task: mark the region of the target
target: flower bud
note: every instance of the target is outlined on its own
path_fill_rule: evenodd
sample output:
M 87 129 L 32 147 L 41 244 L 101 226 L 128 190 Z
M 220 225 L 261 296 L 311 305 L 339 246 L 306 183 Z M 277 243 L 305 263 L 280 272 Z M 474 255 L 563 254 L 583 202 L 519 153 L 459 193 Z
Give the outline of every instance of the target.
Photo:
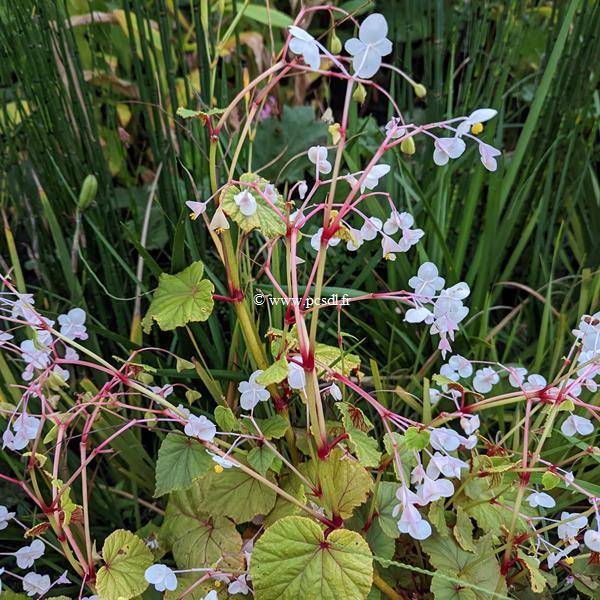
M 415 94 L 418 98 L 422 98 L 426 96 L 427 92 L 427 90 L 425 86 L 419 83 L 415 83 L 414 85 L 413 83 L 413 90 Z
M 98 185 L 98 181 L 94 175 L 90 174 L 84 180 L 80 192 L 78 204 L 78 208 L 82 211 L 89 207 L 94 200 L 96 196 Z
M 340 131 L 340 127 L 341 127 L 339 123 L 334 123 L 328 127 L 328 131 L 331 136 L 333 144 L 337 145 L 341 137 Z
M 402 152 L 408 155 L 412 155 L 416 153 L 416 148 L 415 143 L 413 137 L 410 137 L 403 140 L 400 145 L 400 148 Z
M 353 94 L 353 99 L 360 104 L 364 103 L 365 100 L 367 95 L 366 89 L 362 83 L 358 83 L 356 88 Z
M 342 49 L 342 43 L 340 39 L 336 34 L 335 31 L 332 31 L 330 39 L 329 48 L 330 52 L 335 55 L 339 54 Z

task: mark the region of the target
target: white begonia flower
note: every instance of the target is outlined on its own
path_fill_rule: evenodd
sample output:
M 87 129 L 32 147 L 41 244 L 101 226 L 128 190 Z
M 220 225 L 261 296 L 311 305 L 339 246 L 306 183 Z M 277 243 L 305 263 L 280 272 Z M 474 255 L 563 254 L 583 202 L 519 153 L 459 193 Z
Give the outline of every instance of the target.
M 320 50 L 314 37 L 304 30 L 296 26 L 289 26 L 289 33 L 293 36 L 289 44 L 289 48 L 294 54 L 301 55 L 303 58 L 305 63 L 313 70 L 318 70 L 320 66 Z
M 386 123 L 385 127 L 386 135 L 392 139 L 397 139 L 403 136 L 406 132 L 405 128 L 401 124 L 401 120 L 397 117 L 392 117 L 392 119 Z
M 366 220 L 365 220 L 360 230 L 361 237 L 365 241 L 371 241 L 375 239 L 377 235 L 382 229 L 382 222 L 379 218 L 375 217 L 370 217 Z
M 41 349 L 37 348 L 33 340 L 26 340 L 20 343 L 21 357 L 26 364 L 26 368 L 22 374 L 22 378 L 26 381 L 32 380 L 34 370 L 37 369 L 41 370 L 46 368 L 50 362 L 50 357 L 48 352 Z
M 213 440 L 216 434 L 216 425 L 203 415 L 202 416 L 190 415 L 190 416 L 184 428 L 185 434 L 189 437 L 194 437 L 200 439 L 200 440 L 209 442 Z
M 544 492 L 534 492 L 527 497 L 527 501 L 530 507 L 534 508 L 538 507 L 551 508 L 555 507 L 556 503 L 552 496 Z
M 522 386 L 524 382 L 525 378 L 527 374 L 527 369 L 522 367 L 511 367 L 510 372 L 509 379 L 508 377 L 509 384 L 513 387 L 517 388 Z
M 336 383 L 332 383 L 329 389 L 329 392 L 333 399 L 337 401 L 341 401 L 343 396 L 342 397 L 342 392 L 340 388 Z
M 256 370 L 250 377 L 248 381 L 244 381 L 239 384 L 238 389 L 240 393 L 240 404 L 243 409 L 249 411 L 253 409 L 259 402 L 266 401 L 270 398 L 270 394 L 264 385 L 257 383 L 256 380 L 263 372 L 262 370 Z
M 352 251 L 356 251 L 362 246 L 364 242 L 361 231 L 354 228 L 348 225 L 348 229 L 350 233 L 351 237 L 346 243 L 347 250 Z
M 466 282 L 460 282 L 444 290 L 443 293 L 445 296 L 453 300 L 462 300 L 468 297 L 470 293 L 470 288 Z
M 457 458 L 452 457 L 448 455 L 444 455 L 439 452 L 435 452 L 428 465 L 426 471 L 427 476 L 432 479 L 436 479 L 439 477 L 440 473 L 447 477 L 461 478 L 461 470 L 470 468 L 467 463 Z
M 207 202 L 193 201 L 186 201 L 186 206 L 191 210 L 190 219 L 195 220 L 205 212 L 207 207 Z
M 460 123 L 456 129 L 457 136 L 461 136 L 469 132 L 470 128 L 474 125 L 488 121 L 495 117 L 497 114 L 497 110 L 486 108 L 478 109 L 473 112 Z
M 395 210 L 393 210 L 383 227 L 383 231 L 388 235 L 394 235 L 399 230 L 410 229 L 414 224 L 414 218 L 410 213 L 404 212 L 400 213 Z
M 547 560 L 548 568 L 551 569 L 561 560 L 569 555 L 573 551 L 579 547 L 579 543 L 574 543 L 555 553 L 549 553 Z
M 495 148 L 487 144 L 479 142 L 479 147 L 480 159 L 485 168 L 491 172 L 495 172 L 497 169 L 497 162 L 495 157 L 501 155 L 501 152 Z
M 390 260 L 394 261 L 396 258 L 396 254 L 406 252 L 407 250 L 406 246 L 401 243 L 402 242 L 397 242 L 388 236 L 382 233 L 382 241 L 381 241 L 383 257 L 386 260 Z
M 527 382 L 522 385 L 523 389 L 530 392 L 539 391 L 546 387 L 547 383 L 546 379 L 542 375 L 536 374 L 530 374 L 527 379 Z
M 463 415 L 460 419 L 460 424 L 462 428 L 467 435 L 473 434 L 480 426 L 480 419 L 478 415 Z
M 589 419 L 572 414 L 564 420 L 561 426 L 561 432 L 565 435 L 573 437 L 577 435 L 585 436 L 593 433 L 594 429 L 593 423 Z
M 22 413 L 12 424 L 12 430 L 10 425 L 3 434 L 3 447 L 7 447 L 12 450 L 17 451 L 23 450 L 28 444 L 30 440 L 34 440 L 37 436 L 41 425 L 40 419 Z
M 459 436 L 460 443 L 465 449 L 470 450 L 472 449 L 476 446 L 477 442 L 477 435 L 473 434 L 469 435 L 466 439 L 464 436 Z
M 490 367 L 485 367 L 476 371 L 473 381 L 473 388 L 480 393 L 487 393 L 491 391 L 492 387 L 499 382 L 499 375 Z
M 440 451 L 444 450 L 448 452 L 456 450 L 459 446 L 461 442 L 461 438 L 457 432 L 449 428 L 443 427 L 433 429 L 430 433 L 430 442 L 432 447 L 436 450 Z
M 584 535 L 584 543 L 592 552 L 600 553 L 600 531 L 594 530 L 589 528 Z
M 424 321 L 429 323 L 433 321 L 433 313 L 428 309 L 424 307 L 417 307 L 408 309 L 403 320 L 410 323 L 419 323 Z
M 419 540 L 423 540 L 427 538 L 431 535 L 432 531 L 430 524 L 422 517 L 420 513 L 413 504 L 407 503 L 404 506 L 400 519 L 397 524 L 399 531 L 403 533 L 407 533 L 414 539 Z
M 473 367 L 470 361 L 460 355 L 454 355 L 448 360 L 448 365 L 455 371 L 456 371 L 461 378 L 467 378 L 471 376 L 473 372 Z
M 65 351 L 64 359 L 68 361 L 75 361 L 79 360 L 79 355 L 73 348 L 69 347 L 67 347 Z
M 174 390 L 174 386 L 170 384 L 166 384 L 163 386 L 150 386 L 150 390 L 156 394 L 164 398 L 172 394 Z
M 35 561 L 43 556 L 45 551 L 45 545 L 41 540 L 37 539 L 28 546 L 24 546 L 15 552 L 15 556 L 17 564 L 20 569 L 27 569 L 32 567 Z
M 458 373 L 448 364 L 444 364 L 440 369 L 440 375 L 452 381 L 457 382 L 460 378 Z
M 210 231 L 228 230 L 230 227 L 229 222 L 221 206 L 218 206 L 210 222 L 209 227 Z
M 246 581 L 246 574 L 241 574 L 229 584 L 228 589 L 229 594 L 240 594 L 245 595 L 249 593 L 250 589 Z
M 425 475 L 423 482 L 417 489 L 417 494 L 419 498 L 419 504 L 426 505 L 443 497 L 448 498 L 452 496 L 454 492 L 454 486 L 451 481 L 444 479 L 433 479 Z
M 435 388 L 430 388 L 429 391 L 429 397 L 430 403 L 433 407 L 434 406 L 441 400 L 442 395 L 441 391 Z
M 384 164 L 375 165 L 368 171 L 361 184 L 361 193 L 363 193 L 367 190 L 373 190 L 379 183 L 379 179 L 383 177 L 389 173 L 391 169 L 390 165 Z
M 80 308 L 74 308 L 67 312 L 69 313 L 58 315 L 58 322 L 60 325 L 60 333 L 72 340 L 78 339 L 85 340 L 88 338 L 85 323 L 87 315 L 85 311 Z
M 7 507 L 3 505 L 0 505 L 0 530 L 6 529 L 10 520 L 14 517 L 16 513 L 8 511 Z
M 300 199 L 304 199 L 308 190 L 308 186 L 305 180 L 303 180 L 299 183 L 298 187 L 298 191 Z
M 387 38 L 388 28 L 387 22 L 384 16 L 378 13 L 375 13 L 368 16 L 362 23 L 359 29 L 359 37 L 350 39 L 345 44 L 345 48 L 348 53 L 353 56 L 352 64 L 356 76 L 367 79 L 372 77 L 379 70 L 382 61 L 382 57 L 389 55 L 392 51 L 392 42 Z
M 443 289 L 445 281 L 442 277 L 439 277 L 438 269 L 432 262 L 424 262 L 419 268 L 416 276 L 411 277 L 408 282 L 410 287 L 414 289 L 416 295 L 429 299 L 433 297 L 437 291 Z
M 321 226 L 316 233 L 312 235 L 310 239 L 310 243 L 311 247 L 317 251 L 319 251 L 321 244 L 321 240 L 323 229 Z M 333 237 L 329 239 L 327 246 L 330 247 L 335 247 L 341 242 L 341 238 Z
M 440 166 L 444 166 L 448 163 L 450 159 L 455 159 L 460 157 L 464 152 L 466 148 L 466 144 L 461 138 L 455 137 L 449 138 L 436 138 L 434 145 L 435 147 L 433 155 L 433 160 L 436 165 Z
M 562 522 L 558 525 L 557 532 L 558 537 L 563 540 L 570 539 L 576 537 L 580 529 L 586 527 L 588 523 L 588 520 L 586 516 L 575 513 L 562 512 L 560 519 Z
M 30 572 L 25 575 L 22 582 L 23 589 L 27 594 L 29 596 L 33 596 L 40 597 L 46 594 L 51 588 L 51 578 L 47 575 L 40 575 L 34 572 Z
M 327 159 L 328 151 L 326 147 L 322 146 L 312 146 L 308 151 L 308 157 L 311 163 L 312 163 L 316 166 L 317 176 L 319 173 L 326 174 L 330 173 L 332 169 L 332 165 Z
M 176 407 L 178 412 L 177 415 L 182 415 L 185 420 L 189 420 L 190 414 L 191 416 L 191 411 L 180 403 Z
M 147 568 L 144 574 L 144 577 L 147 582 L 155 587 L 156 591 L 163 592 L 167 590 L 174 591 L 177 587 L 177 579 L 175 573 L 167 565 L 161 564 L 154 564 Z
M 255 214 L 257 207 L 256 200 L 252 194 L 248 189 L 244 189 L 233 197 L 235 203 L 239 208 L 241 213 L 245 216 L 251 216 Z
M 207 595 L 206 594 L 202 600 L 218 600 L 218 595 L 217 591 L 213 589 L 214 590 L 209 591 Z
M 293 389 L 300 390 L 305 388 L 306 384 L 306 375 L 303 367 L 299 364 L 292 362 L 288 362 L 288 382 L 289 386 Z
M 236 464 L 226 458 L 220 456 L 209 451 L 207 451 L 213 461 L 218 465 L 226 469 L 238 466 Z

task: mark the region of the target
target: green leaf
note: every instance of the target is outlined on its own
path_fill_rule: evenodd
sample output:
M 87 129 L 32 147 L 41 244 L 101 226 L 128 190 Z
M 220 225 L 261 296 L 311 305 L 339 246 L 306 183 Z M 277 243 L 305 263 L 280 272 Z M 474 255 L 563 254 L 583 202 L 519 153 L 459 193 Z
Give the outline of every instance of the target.
M 187 390 L 185 393 L 186 400 L 187 400 L 189 405 L 193 404 L 196 400 L 199 400 L 202 396 L 202 394 L 196 390 Z
M 198 479 L 203 476 L 210 470 L 213 463 L 204 446 L 196 440 L 177 433 L 169 433 L 161 444 L 156 465 L 156 488 L 154 496 L 158 497 L 173 491 L 188 489 Z
M 429 445 L 429 441 L 430 435 L 427 430 L 420 430 L 415 427 L 409 427 L 406 431 L 404 435 L 405 441 L 408 448 L 414 450 L 422 450 Z
M 337 447 L 330 454 L 326 460 L 311 461 L 302 465 L 300 469 L 310 482 L 322 491 L 322 495 L 316 500 L 325 510 L 329 517 L 339 516 L 343 519 L 351 517 L 354 509 L 365 501 L 372 488 L 372 480 L 367 470 L 359 464 L 348 458 L 343 458 L 343 452 Z
M 538 594 L 543 592 L 546 586 L 546 581 L 540 569 L 540 561 L 536 557 L 528 555 L 520 549 L 518 549 L 517 554 L 519 561 L 525 566 L 532 591 Z
M 303 514 L 301 509 L 296 505 L 279 495 L 277 495 L 276 503 L 272 511 L 264 518 L 264 525 L 268 527 L 283 517 Z M 302 483 L 295 477 L 285 477 L 279 480 L 279 487 L 304 504 L 306 499 Z
M 395 538 L 399 537 L 400 533 L 397 525 L 398 517 L 392 517 L 393 507 L 399 503 L 396 497 L 396 492 L 399 488 L 399 484 L 391 482 L 380 482 L 377 487 L 376 498 L 379 522 L 384 533 L 390 537 Z
M 149 333 L 154 319 L 162 331 L 168 331 L 187 324 L 191 322 L 206 321 L 212 312 L 214 304 L 212 295 L 214 291 L 214 285 L 209 281 L 202 278 L 204 268 L 202 261 L 197 261 L 176 275 L 171 275 L 164 273 L 160 275 L 158 287 L 155 292 L 152 302 L 143 320 L 144 332 Z
M 73 502 L 70 496 L 71 490 L 70 488 L 67 488 L 62 494 L 60 498 L 60 506 L 63 511 L 64 515 L 64 525 L 67 526 L 70 524 L 72 516 L 74 512 L 79 506 Z
M 266 446 L 252 448 L 248 454 L 248 462 L 251 467 L 262 475 L 265 475 L 273 463 L 275 456 L 273 452 Z
M 242 546 L 242 539 L 235 526 L 230 520 L 224 517 L 213 517 L 202 511 L 203 505 L 201 486 L 198 482 L 187 492 L 174 492 L 170 497 L 161 531 L 162 535 L 171 549 L 178 567 L 182 569 L 209 567 L 222 557 L 223 568 L 237 569 L 243 567 Z
M 478 600 L 490 600 L 490 594 L 479 590 L 486 590 L 492 593 L 507 594 L 507 588 L 498 563 L 492 543 L 491 535 L 486 535 L 475 542 L 475 553 L 466 552 L 450 536 L 444 537 L 436 534 L 421 542 L 421 547 L 430 556 L 430 561 L 434 568 L 444 574 L 448 575 L 475 586 L 472 590 L 474 594 L 472 598 Z
M 280 359 L 268 367 L 256 380 L 259 384 L 266 386 L 282 382 L 288 375 L 288 364 L 285 356 L 282 356 Z
M 361 464 L 366 467 L 375 467 L 379 465 L 381 457 L 376 440 L 368 436 L 366 432 L 373 428 L 372 424 L 360 409 L 352 404 L 337 401 L 336 405 L 342 416 L 344 427 L 349 437 L 349 444 Z
M 395 541 L 382 530 L 380 519 L 376 517 L 372 521 L 366 534 L 366 539 L 374 556 L 385 559 L 390 560 L 392 559 L 395 553 Z
M 404 477 L 407 481 L 410 477 L 410 472 L 413 467 L 416 466 L 416 459 L 413 451 L 408 448 L 404 436 L 396 432 L 392 432 L 391 437 L 389 433 L 384 434 L 384 446 L 389 456 L 394 457 L 394 446 L 395 446 L 400 458 L 401 465 L 404 471 Z M 398 465 L 395 459 L 393 463 L 396 476 L 401 479 L 402 478 L 398 470 Z
M 319 525 L 308 518 L 294 516 L 281 519 L 268 528 L 255 544 L 250 569 L 257 600 L 295 600 L 299 598 L 317 598 L 321 600 L 364 600 L 369 592 L 373 576 L 372 555 L 366 542 L 358 533 L 342 529 L 333 530 L 326 539 Z
M 458 507 L 456 515 L 457 516 L 456 523 L 453 529 L 453 533 L 455 538 L 463 550 L 475 552 L 475 547 L 473 539 L 473 525 L 469 516 L 462 508 Z
M 258 515 L 267 515 L 275 506 L 276 494 L 273 490 L 238 468 L 231 468 L 219 473 L 211 472 L 202 479 L 203 503 L 203 509 L 213 516 L 228 516 L 237 523 L 248 522 Z M 265 477 L 274 482 L 273 476 L 269 474 Z
M 221 406 L 216 406 L 214 413 L 215 420 L 221 430 L 228 432 L 236 432 L 240 431 L 240 423 L 233 412 L 229 407 Z
M 153 556 L 150 550 L 139 537 L 128 531 L 120 529 L 112 533 L 106 538 L 102 550 L 102 556 L 104 564 L 98 572 L 96 583 L 100 597 L 104 600 L 127 600 L 141 594 L 149 586 L 144 577 L 145 570 L 153 563 Z
M 278 10 L 261 5 L 250 4 L 243 9 L 243 3 L 237 2 L 238 7 L 237 10 L 241 12 L 242 8 L 244 16 L 257 22 L 266 25 L 286 29 L 293 24 L 293 19 L 288 15 Z
M 440 573 L 433 576 L 431 583 L 431 590 L 434 594 L 435 600 L 478 600 L 474 590 L 444 578 Z
M 228 185 L 221 195 L 221 205 L 226 214 L 230 216 L 246 233 L 258 228 L 266 238 L 273 238 L 285 235 L 286 231 L 286 224 L 276 212 L 257 191 L 246 185 Z M 234 198 L 242 189 L 247 189 L 256 200 L 256 210 L 254 214 L 249 216 L 243 215 L 235 202 Z M 246 173 L 240 176 L 240 183 L 257 185 L 259 190 L 264 193 L 269 181 L 253 173 Z M 281 214 L 285 216 L 285 206 L 282 196 L 275 190 L 274 206 L 279 210 Z
M 431 503 L 428 512 L 428 519 L 435 528 L 438 534 L 439 534 L 443 537 L 448 536 L 448 529 L 445 517 L 444 500 L 442 499 Z
M 195 366 L 192 362 L 178 357 L 176 363 L 176 371 L 179 373 L 185 370 L 195 370 Z
M 312 107 L 306 106 L 294 107 L 284 106 L 280 117 L 267 118 L 258 125 L 256 138 L 253 148 L 253 164 L 256 169 L 268 165 L 262 172 L 265 177 L 273 181 L 294 183 L 299 180 L 304 178 L 305 171 L 314 169 L 307 156 L 307 152 L 310 147 L 326 141 L 327 137 L 327 126 L 324 122 L 315 119 L 315 113 Z
M 192 110 L 182 107 L 178 107 L 176 114 L 180 117 L 184 119 L 188 119 L 197 118 L 205 122 L 211 116 L 217 116 L 222 114 L 226 111 L 224 109 L 214 108 L 210 109 L 207 111 Z
M 550 471 L 547 471 L 543 473 L 541 480 L 544 489 L 549 490 L 554 488 L 560 484 L 561 480 L 556 474 Z
M 275 415 L 266 419 L 255 419 L 262 435 L 267 439 L 278 439 L 283 437 L 288 428 L 288 421 L 283 417 L 279 415 Z M 251 421 L 246 421 L 245 424 L 250 432 L 251 432 L 255 435 L 259 435 L 259 431 L 254 426 Z

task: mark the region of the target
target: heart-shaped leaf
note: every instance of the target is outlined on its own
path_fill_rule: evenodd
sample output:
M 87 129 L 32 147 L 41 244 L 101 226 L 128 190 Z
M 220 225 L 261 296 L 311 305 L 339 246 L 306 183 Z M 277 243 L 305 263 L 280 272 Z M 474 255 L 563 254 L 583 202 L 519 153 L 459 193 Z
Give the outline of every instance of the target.
M 153 556 L 150 550 L 139 537 L 126 530 L 116 530 L 106 538 L 102 550 L 102 557 L 105 563 L 98 572 L 96 584 L 100 597 L 104 600 L 127 600 L 140 594 L 149 586 L 144 577 L 145 570 L 153 563 Z
M 257 600 L 295 600 L 299 598 L 317 598 L 321 600 L 364 600 L 370 591 L 373 575 L 372 556 L 367 543 L 358 533 L 343 529 L 333 530 L 326 539 L 319 525 L 305 517 L 292 516 L 282 518 L 269 527 L 256 543 L 252 556 L 250 571 Z
M 214 285 L 208 280 L 202 278 L 204 268 L 202 261 L 197 261 L 176 275 L 172 275 L 164 273 L 160 275 L 158 287 L 155 292 L 152 302 L 143 320 L 144 331 L 149 334 L 153 319 L 163 331 L 168 331 L 192 322 L 207 320 L 213 309 L 214 303 L 213 299 Z

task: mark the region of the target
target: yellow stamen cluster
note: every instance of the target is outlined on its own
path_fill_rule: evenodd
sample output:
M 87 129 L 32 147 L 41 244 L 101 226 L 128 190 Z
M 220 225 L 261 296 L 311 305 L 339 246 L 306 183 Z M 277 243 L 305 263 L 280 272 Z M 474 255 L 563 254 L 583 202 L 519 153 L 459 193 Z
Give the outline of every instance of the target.
M 219 474 L 223 472 L 224 470 L 224 469 L 221 465 L 217 464 L 215 464 L 213 468 L 216 473 Z
M 478 122 L 479 123 L 474 123 L 471 127 L 471 132 L 475 135 L 476 135 L 480 134 L 483 130 L 484 129 L 483 124 Z

